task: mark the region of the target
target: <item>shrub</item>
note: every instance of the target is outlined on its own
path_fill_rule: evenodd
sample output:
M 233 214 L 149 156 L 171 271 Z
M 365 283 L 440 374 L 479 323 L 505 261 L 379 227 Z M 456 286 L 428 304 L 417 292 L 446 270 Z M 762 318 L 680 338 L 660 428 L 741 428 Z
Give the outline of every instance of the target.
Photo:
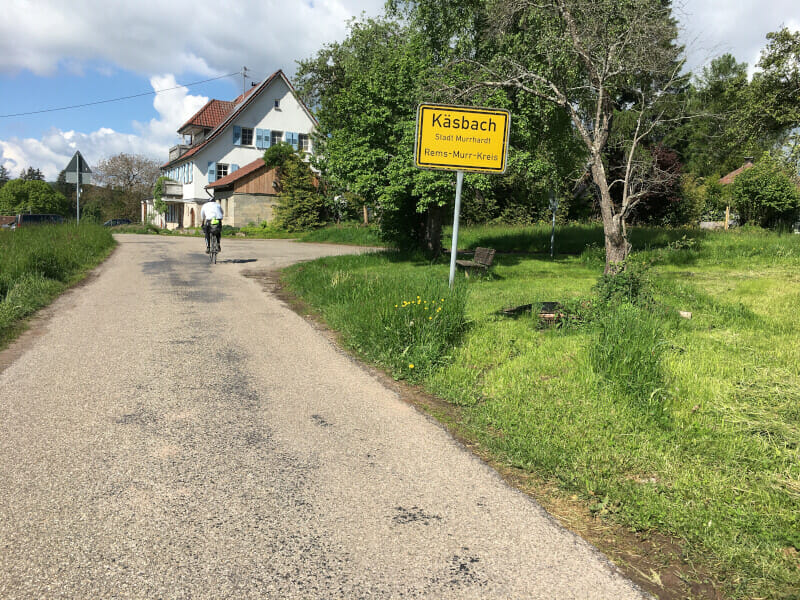
M 39 180 L 25 180 L 17 179 L 7 182 L 0 190 L 0 214 L 35 213 L 52 213 L 67 216 L 70 211 L 69 201 L 60 193 L 56 191 L 46 182 Z
M 653 300 L 648 276 L 645 267 L 635 263 L 627 262 L 624 269 L 615 274 L 603 274 L 595 287 L 599 303 L 604 306 L 611 306 L 622 303 L 626 303 L 638 306 L 644 306 L 650 304 Z
M 767 227 L 773 227 L 783 224 L 791 224 L 800 208 L 800 192 L 794 179 L 790 176 L 779 162 L 767 153 L 755 166 L 739 174 L 730 186 L 731 202 L 741 218 L 741 224 L 749 223 Z

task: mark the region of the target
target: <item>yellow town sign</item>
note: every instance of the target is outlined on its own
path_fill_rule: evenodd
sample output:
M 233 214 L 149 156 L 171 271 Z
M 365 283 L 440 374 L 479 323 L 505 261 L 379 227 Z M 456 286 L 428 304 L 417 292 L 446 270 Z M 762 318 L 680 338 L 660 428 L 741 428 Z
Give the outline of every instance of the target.
M 421 104 L 418 108 L 416 128 L 415 153 L 415 165 L 422 168 L 493 173 L 504 173 L 506 169 L 506 162 L 510 121 L 509 112 L 504 110 L 429 104 Z

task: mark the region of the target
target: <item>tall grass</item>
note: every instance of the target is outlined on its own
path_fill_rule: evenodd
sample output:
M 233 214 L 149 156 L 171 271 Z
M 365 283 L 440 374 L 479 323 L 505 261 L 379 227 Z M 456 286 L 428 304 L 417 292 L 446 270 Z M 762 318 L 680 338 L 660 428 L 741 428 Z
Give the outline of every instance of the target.
M 0 232 L 0 325 L 0 346 L 8 342 L 20 321 L 48 303 L 57 295 L 103 259 L 114 245 L 113 237 L 107 229 L 97 225 L 87 224 L 79 225 L 68 224 L 64 225 L 32 227 Z
M 466 287 L 460 284 L 450 291 L 446 278 L 424 271 L 405 271 L 386 276 L 375 276 L 369 270 L 361 271 L 362 266 L 377 263 L 387 264 L 398 259 L 392 254 L 352 256 L 323 259 L 312 266 L 302 265 L 287 269 L 286 278 L 290 286 L 321 311 L 329 324 L 343 334 L 345 343 L 367 359 L 388 369 L 397 378 L 417 380 L 436 370 L 460 340 L 465 330 Z

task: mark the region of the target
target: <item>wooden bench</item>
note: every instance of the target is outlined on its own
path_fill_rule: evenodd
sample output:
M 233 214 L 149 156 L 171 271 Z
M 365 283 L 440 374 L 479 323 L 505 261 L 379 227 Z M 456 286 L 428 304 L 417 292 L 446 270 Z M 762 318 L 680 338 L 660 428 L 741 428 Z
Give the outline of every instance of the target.
M 471 271 L 480 269 L 487 273 L 490 266 L 491 267 L 496 250 L 494 249 L 479 247 L 475 249 L 473 260 L 457 260 L 456 264 L 465 269 L 465 275 L 468 277 Z

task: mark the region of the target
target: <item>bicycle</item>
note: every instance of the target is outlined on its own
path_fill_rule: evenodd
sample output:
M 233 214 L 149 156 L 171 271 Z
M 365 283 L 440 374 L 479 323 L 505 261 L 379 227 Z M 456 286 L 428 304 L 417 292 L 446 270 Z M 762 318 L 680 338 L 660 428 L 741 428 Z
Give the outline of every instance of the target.
M 210 255 L 209 253 L 210 260 L 210 264 L 217 264 L 217 255 L 219 251 L 219 244 L 216 236 L 212 234 L 210 241 Z
M 220 250 L 220 247 L 218 238 L 214 231 L 213 225 L 212 227 L 210 237 L 210 253 L 209 251 L 210 264 L 217 264 L 217 256 Z

